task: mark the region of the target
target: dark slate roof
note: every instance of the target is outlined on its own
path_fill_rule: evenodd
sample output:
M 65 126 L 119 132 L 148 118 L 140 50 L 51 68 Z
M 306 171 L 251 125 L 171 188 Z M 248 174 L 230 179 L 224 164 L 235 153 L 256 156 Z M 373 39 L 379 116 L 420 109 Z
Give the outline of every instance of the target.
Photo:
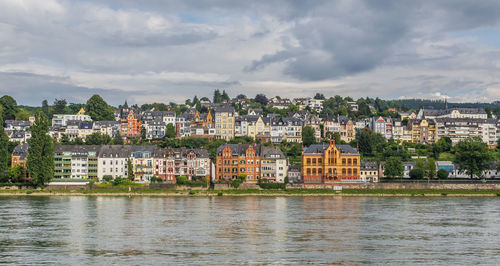
M 101 147 L 100 145 L 56 145 L 54 149 L 55 154 L 56 153 L 69 152 L 76 152 L 83 153 L 94 152 L 98 153 Z
M 262 158 L 269 159 L 286 159 L 285 155 L 283 153 L 280 148 L 274 147 L 270 147 L 262 146 L 261 151 Z M 271 157 L 271 155 L 277 155 L 280 157 Z
M 301 166 L 299 165 L 292 165 L 288 167 L 288 172 L 300 172 L 301 170 Z
M 29 145 L 27 144 L 21 144 L 23 145 L 18 145 L 14 148 L 13 153 L 14 156 L 20 156 L 20 159 L 23 160 L 27 157 L 28 153 Z
M 377 170 L 378 168 L 377 162 L 365 161 L 361 161 L 360 164 L 360 169 L 363 170 Z
M 80 129 L 92 129 L 93 127 L 93 122 L 89 121 L 84 121 L 80 123 L 79 128 Z
M 204 149 L 192 149 L 183 147 L 181 148 L 157 148 L 154 152 L 154 156 L 159 158 L 163 157 L 167 157 L 171 152 L 175 155 L 180 155 L 181 158 L 186 158 L 187 156 L 190 152 L 194 152 L 198 158 L 209 158 L 209 152 Z
M 253 144 L 224 144 L 220 146 L 219 146 L 217 150 L 217 154 L 221 154 L 222 150 L 227 146 L 229 146 L 233 153 L 233 155 L 244 155 L 246 154 L 246 150 Z M 256 152 L 256 156 L 260 156 L 261 152 L 261 146 L 260 144 L 257 144 L 253 145 Z
M 323 153 L 324 150 L 328 148 L 329 144 L 312 144 L 304 150 L 304 154 L 314 154 Z M 344 154 L 351 154 L 356 155 L 358 154 L 357 150 L 349 145 L 345 144 L 336 144 L 337 148 Z
M 448 123 L 459 122 L 474 123 L 493 124 L 497 123 L 497 120 L 494 118 L 483 119 L 481 118 L 450 118 L 447 117 L 443 118 L 435 118 L 434 120 L 439 123 Z
M 102 145 L 100 150 L 99 157 L 106 158 L 126 158 L 130 157 L 131 150 L 131 146 L 125 145 Z
M 219 106 L 215 108 L 215 111 L 218 112 L 232 112 L 230 113 L 234 112 L 234 108 L 230 105 L 224 104 L 226 105 Z

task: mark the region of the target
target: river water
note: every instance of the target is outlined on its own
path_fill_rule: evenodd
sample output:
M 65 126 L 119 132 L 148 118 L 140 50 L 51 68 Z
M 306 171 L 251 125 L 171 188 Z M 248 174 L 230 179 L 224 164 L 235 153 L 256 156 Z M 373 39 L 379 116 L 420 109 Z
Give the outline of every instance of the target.
M 190 264 L 215 265 L 238 264 L 298 264 L 317 263 L 340 264 L 441 264 L 445 265 L 468 264 L 500 264 L 500 198 L 422 197 L 196 197 L 103 197 L 89 196 L 17 197 L 0 197 L 0 263 L 31 264 L 93 265 L 114 264 L 127 265 Z

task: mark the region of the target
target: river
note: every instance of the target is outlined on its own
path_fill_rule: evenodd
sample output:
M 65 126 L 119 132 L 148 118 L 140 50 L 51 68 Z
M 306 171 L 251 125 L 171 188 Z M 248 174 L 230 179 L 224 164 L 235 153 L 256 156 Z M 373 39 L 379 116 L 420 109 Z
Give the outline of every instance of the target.
M 296 264 L 317 263 L 340 264 L 461 264 L 500 264 L 500 198 L 482 197 L 222 197 L 163 197 L 63 196 L 2 196 L 0 200 L 0 263 L 29 264 L 96 265 L 111 264 L 132 265 L 185 264 L 217 265 L 236 264 Z

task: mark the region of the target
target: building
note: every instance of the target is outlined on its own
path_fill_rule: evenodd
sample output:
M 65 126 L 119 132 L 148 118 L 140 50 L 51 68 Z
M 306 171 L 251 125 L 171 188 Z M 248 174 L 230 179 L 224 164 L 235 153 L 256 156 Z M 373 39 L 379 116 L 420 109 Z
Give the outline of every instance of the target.
M 438 139 L 446 136 L 450 138 L 453 144 L 470 137 L 477 137 L 481 138 L 484 142 L 491 146 L 495 145 L 498 139 L 497 130 L 497 119 L 467 118 L 436 118 L 435 121 L 437 125 L 437 135 Z
M 349 118 L 345 116 L 337 116 L 337 118 L 326 118 L 323 122 L 324 127 L 323 134 L 323 138 L 331 138 L 330 134 L 339 133 L 340 139 L 348 143 L 355 139 L 356 134 L 356 130 L 354 122 Z
M 308 183 L 319 184 L 339 182 L 351 182 L 360 180 L 360 155 L 356 149 L 348 145 L 336 145 L 334 140 L 330 140 L 330 144 L 314 144 L 308 147 L 303 151 L 302 158 L 302 175 L 304 184 Z
M 287 159 L 283 153 L 280 149 L 276 147 L 272 147 L 262 146 L 261 149 L 261 179 L 264 179 L 270 182 L 274 182 L 283 183 L 286 176 L 287 176 L 288 166 Z
M 376 162 L 365 161 L 361 161 L 360 166 L 360 177 L 361 181 L 366 182 L 378 182 L 379 176 L 379 170 L 378 166 Z
M 90 116 L 85 114 L 85 111 L 82 107 L 79 112 L 76 114 L 54 114 L 52 118 L 52 126 L 66 126 L 68 121 L 74 120 L 79 121 L 92 121 L 91 117 Z
M 104 135 L 109 135 L 107 136 L 113 137 L 120 133 L 120 129 L 121 123 L 118 121 L 95 121 L 94 124 L 93 128 L 94 132 L 99 132 Z
M 156 146 L 131 146 L 131 156 L 130 158 L 135 176 L 134 181 L 143 182 L 150 182 L 153 175 L 153 156 Z
M 97 175 L 99 180 L 102 180 L 104 176 L 110 176 L 114 179 L 118 177 L 128 178 L 128 163 L 131 152 L 131 146 L 119 145 L 102 145 L 99 152 L 98 157 L 98 168 Z
M 28 152 L 29 146 L 28 144 L 20 144 L 15 147 L 11 156 L 11 167 L 15 167 L 19 165 L 25 168 L 26 166 Z
M 235 111 L 233 107 L 229 105 L 223 105 L 215 109 L 215 123 L 216 133 L 217 137 L 221 139 L 228 140 L 234 138 L 235 134 L 234 130 L 235 124 Z
M 321 122 L 320 118 L 318 116 L 314 115 L 309 112 L 304 110 L 305 111 L 300 111 L 293 114 L 292 117 L 300 119 L 303 123 L 304 126 L 311 126 L 315 131 L 315 135 L 316 141 L 320 141 L 322 136 L 321 135 L 321 125 L 320 127 Z
M 256 183 L 261 176 L 261 145 L 241 144 L 224 144 L 217 148 L 216 167 L 216 173 L 215 182 L 227 182 L 237 178 L 242 174 L 246 176 L 244 181 Z
M 323 110 L 323 104 L 324 100 L 322 99 L 320 99 L 308 98 L 304 104 L 312 110 L 314 110 L 319 113 L 320 112 Z
M 288 167 L 288 174 L 289 182 L 294 184 L 298 183 L 302 183 L 301 170 L 301 166 L 292 165 Z
M 271 130 L 270 134 L 272 143 L 280 143 L 284 141 L 289 142 L 298 143 L 302 143 L 302 130 L 304 123 L 300 119 L 292 117 L 286 118 L 271 118 Z
M 54 159 L 55 167 L 54 174 L 54 178 L 65 178 L 88 179 L 98 179 L 98 154 L 101 146 L 96 145 L 56 145 L 54 151 L 55 154 Z
M 137 138 L 141 135 L 142 123 L 140 119 L 140 111 L 133 108 L 129 108 L 126 100 L 123 106 L 120 111 L 120 120 L 121 124 L 120 131 L 121 136 L 127 138 Z
M 190 181 L 201 179 L 205 178 L 205 179 L 210 180 L 211 174 L 211 161 L 208 152 L 203 149 L 198 149 L 176 148 L 178 149 L 168 148 L 163 149 L 157 148 L 154 153 L 153 164 L 153 174 L 157 177 L 168 183 L 176 183 L 177 177 L 184 176 Z
M 371 128 L 375 133 L 379 133 L 387 139 L 391 139 L 393 136 L 393 126 L 392 119 L 389 117 L 385 118 L 380 116 L 378 118 L 372 117 L 371 120 Z
M 438 139 L 436 123 L 434 120 L 422 119 L 414 119 L 408 121 L 408 126 L 411 136 L 411 142 L 415 143 L 424 144 L 431 144 L 437 141 Z
M 484 119 L 488 119 L 487 114 L 484 108 L 453 108 L 447 109 L 449 108 L 441 109 L 425 109 L 423 108 L 418 111 L 417 117 L 418 119 L 427 118 L 425 119 L 444 118 L 463 118 Z
M 5 120 L 5 125 L 4 129 L 7 131 L 28 131 L 32 124 L 33 123 L 29 121 L 17 120 Z

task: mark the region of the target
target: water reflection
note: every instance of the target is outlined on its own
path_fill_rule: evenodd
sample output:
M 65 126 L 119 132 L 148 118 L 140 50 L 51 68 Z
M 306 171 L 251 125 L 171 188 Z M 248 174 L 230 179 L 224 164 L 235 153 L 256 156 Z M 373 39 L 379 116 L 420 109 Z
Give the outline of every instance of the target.
M 212 264 L 325 263 L 356 264 L 371 263 L 412 264 L 416 263 L 435 264 L 496 264 L 500 255 L 499 229 L 500 215 L 500 200 L 496 198 L 440 198 L 324 197 L 0 197 L 0 263 L 35 264 Z

